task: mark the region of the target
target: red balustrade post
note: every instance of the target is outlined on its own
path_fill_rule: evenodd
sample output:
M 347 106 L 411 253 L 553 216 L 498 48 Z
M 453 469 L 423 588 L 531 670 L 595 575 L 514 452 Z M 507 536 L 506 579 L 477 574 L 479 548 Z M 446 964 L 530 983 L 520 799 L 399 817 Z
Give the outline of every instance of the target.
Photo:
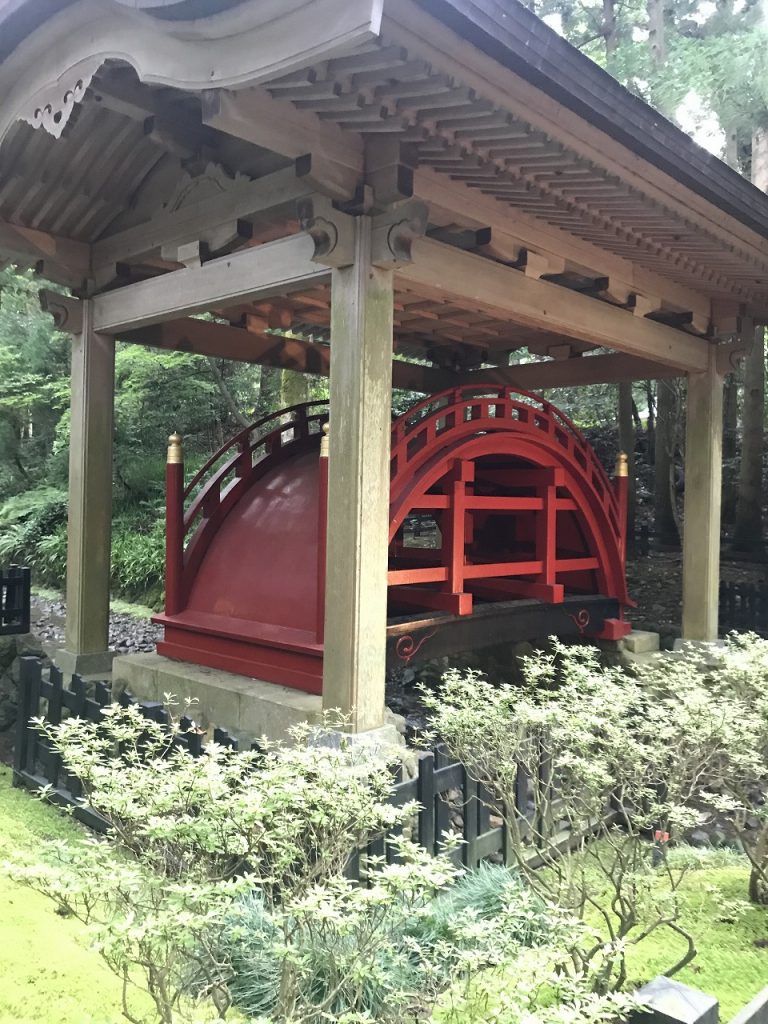
M 318 481 L 318 532 L 317 567 L 316 633 L 317 643 L 322 644 L 324 640 L 326 574 L 327 516 L 328 493 L 329 425 L 326 421 L 322 427 L 322 433 L 320 451 Z
M 626 560 L 627 534 L 628 494 L 629 489 L 628 468 L 628 458 L 626 453 L 619 452 L 616 463 L 613 485 L 618 504 L 619 538 L 620 553 L 623 567 Z
M 453 470 L 449 478 L 449 507 L 442 520 L 443 538 L 442 559 L 448 571 L 448 579 L 444 587 L 444 592 L 456 596 L 458 600 L 459 614 L 470 614 L 472 610 L 472 595 L 464 590 L 465 583 L 466 545 L 470 539 L 468 533 L 471 528 L 471 513 L 466 509 L 467 486 L 473 484 L 475 476 L 475 464 L 469 460 L 456 460 Z
M 166 472 L 166 569 L 165 592 L 165 611 L 167 615 L 179 614 L 183 606 L 183 562 L 184 540 L 184 463 L 182 437 L 175 432 L 168 438 L 168 446 Z

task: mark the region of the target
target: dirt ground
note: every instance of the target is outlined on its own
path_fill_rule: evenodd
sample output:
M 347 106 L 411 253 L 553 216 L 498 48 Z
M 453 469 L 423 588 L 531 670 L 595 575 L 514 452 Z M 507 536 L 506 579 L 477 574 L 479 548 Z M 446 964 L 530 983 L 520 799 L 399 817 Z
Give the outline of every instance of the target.
M 679 636 L 680 629 L 682 598 L 682 552 L 661 552 L 653 551 L 648 556 L 629 561 L 627 565 L 627 580 L 629 593 L 638 606 L 627 615 L 636 628 L 658 632 L 665 638 Z M 758 582 L 768 580 L 768 565 L 739 561 L 731 561 L 724 555 L 721 565 L 721 580 L 731 582 Z

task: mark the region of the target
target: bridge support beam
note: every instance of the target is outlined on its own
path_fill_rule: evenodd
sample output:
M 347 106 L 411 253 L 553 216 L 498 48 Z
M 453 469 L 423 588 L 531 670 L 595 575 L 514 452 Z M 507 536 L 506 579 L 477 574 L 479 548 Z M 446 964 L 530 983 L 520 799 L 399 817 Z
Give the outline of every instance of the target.
M 348 718 L 353 733 L 379 728 L 384 724 L 385 696 L 386 625 L 393 320 L 393 271 L 376 268 L 371 261 L 372 221 L 364 215 L 354 221 L 354 263 L 334 270 L 332 277 L 328 519 L 323 700 L 325 709 L 340 709 Z
M 717 371 L 714 348 L 710 347 L 710 367 L 703 373 L 689 374 L 688 381 L 685 465 L 685 484 L 683 558 L 683 601 L 682 628 L 683 640 L 712 641 L 717 639 L 720 553 L 722 452 L 722 424 L 723 378 Z
M 112 657 L 108 652 L 112 494 L 114 368 L 115 349 L 114 338 L 93 330 L 93 302 L 85 300 L 82 304 L 82 322 L 79 332 L 73 334 L 71 380 L 72 387 L 69 480 L 68 541 L 66 597 L 67 611 L 64 649 L 55 658 L 65 672 L 95 673 L 109 669 Z

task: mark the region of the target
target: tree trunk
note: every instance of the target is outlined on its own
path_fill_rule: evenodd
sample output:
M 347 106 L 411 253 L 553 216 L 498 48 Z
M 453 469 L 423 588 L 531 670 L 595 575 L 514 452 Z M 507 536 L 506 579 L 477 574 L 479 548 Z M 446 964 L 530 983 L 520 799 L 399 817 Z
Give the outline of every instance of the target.
M 212 357 L 208 357 L 208 363 L 221 396 L 225 403 L 234 421 L 240 428 L 244 428 L 250 425 L 250 420 L 242 412 L 239 408 L 235 399 L 228 386 L 221 368 L 217 360 Z
M 636 512 L 635 451 L 635 436 L 633 416 L 632 382 L 621 382 L 618 386 L 618 422 L 619 448 L 626 453 L 628 461 L 628 491 L 627 524 L 628 552 L 634 555 L 634 547 Z
M 647 457 L 648 465 L 653 465 L 655 460 L 655 395 L 652 381 L 645 381 L 644 386 L 646 395 L 648 415 L 646 432 L 647 436 Z
M 744 363 L 744 384 L 741 457 L 739 469 L 738 488 L 732 546 L 735 551 L 755 553 L 763 549 L 762 515 L 762 459 L 764 428 L 765 388 L 765 352 L 764 329 L 759 327 L 755 332 L 754 344 Z
M 663 65 L 666 59 L 665 16 L 665 0 L 647 0 L 648 28 L 648 41 L 653 61 L 657 67 Z
M 738 415 L 738 382 L 735 374 L 730 374 L 725 378 L 723 416 L 723 455 L 724 469 L 722 510 L 721 514 L 723 523 L 732 526 L 735 518 L 737 489 L 734 468 L 734 464 L 737 454 Z
M 281 405 L 286 408 L 308 401 L 308 379 L 306 375 L 292 370 L 282 370 L 280 390 Z
M 660 543 L 670 545 L 679 545 L 680 539 L 672 497 L 672 488 L 674 461 L 675 430 L 677 410 L 676 394 L 674 388 L 668 381 L 660 380 L 658 384 L 655 435 L 654 500 L 655 532 Z
M 742 421 L 743 431 L 733 542 L 733 549 L 739 551 L 754 552 L 762 549 L 762 455 L 765 409 L 765 347 L 764 330 L 760 328 L 755 331 L 754 344 L 744 363 L 744 385 Z M 768 130 L 758 129 L 752 133 L 752 182 L 763 191 L 768 191 Z

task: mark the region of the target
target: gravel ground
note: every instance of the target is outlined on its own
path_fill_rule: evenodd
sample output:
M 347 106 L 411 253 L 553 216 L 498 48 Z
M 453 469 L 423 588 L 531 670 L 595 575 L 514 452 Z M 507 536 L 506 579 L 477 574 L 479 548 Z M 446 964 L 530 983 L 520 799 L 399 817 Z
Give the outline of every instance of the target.
M 110 617 L 110 647 L 120 654 L 154 651 L 156 642 L 162 638 L 162 628 L 153 624 L 147 618 L 123 613 L 113 612 Z M 64 602 L 57 600 L 51 600 L 35 595 L 32 599 L 31 615 L 33 631 L 39 636 L 44 643 L 57 643 L 63 640 L 66 612 Z

